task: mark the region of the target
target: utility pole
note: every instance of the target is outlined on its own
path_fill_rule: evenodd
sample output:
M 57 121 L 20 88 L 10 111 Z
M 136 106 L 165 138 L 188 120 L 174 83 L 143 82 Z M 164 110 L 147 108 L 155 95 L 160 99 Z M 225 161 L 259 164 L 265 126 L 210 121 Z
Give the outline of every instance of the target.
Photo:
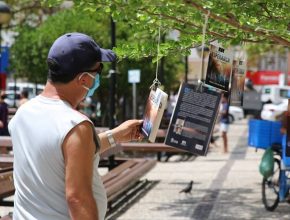
M 116 61 L 112 62 L 110 72 L 109 70 L 110 82 L 110 120 L 109 125 L 110 129 L 114 128 L 115 126 L 115 103 L 116 85 Z M 115 28 L 115 23 L 111 16 L 111 48 L 114 48 L 116 45 L 116 37 L 115 32 L 116 26 Z
M 284 79 L 285 81 L 284 85 L 287 86 L 288 86 L 288 74 L 289 68 L 288 63 L 289 65 L 289 59 L 288 57 L 289 51 L 288 47 L 285 47 L 285 64 L 284 77 L 285 75 Z
M 111 68 L 109 72 L 110 79 L 109 94 L 110 99 L 109 100 L 110 107 L 109 122 L 109 128 L 112 129 L 115 127 L 115 103 L 116 85 L 116 61 L 112 62 Z M 116 33 L 115 35 L 116 29 L 115 23 L 113 20 L 111 16 L 111 48 L 113 49 L 116 45 Z M 109 170 L 113 169 L 115 164 L 114 156 L 110 156 L 109 159 Z
M 188 80 L 188 57 L 186 54 L 185 59 L 185 81 L 187 84 Z

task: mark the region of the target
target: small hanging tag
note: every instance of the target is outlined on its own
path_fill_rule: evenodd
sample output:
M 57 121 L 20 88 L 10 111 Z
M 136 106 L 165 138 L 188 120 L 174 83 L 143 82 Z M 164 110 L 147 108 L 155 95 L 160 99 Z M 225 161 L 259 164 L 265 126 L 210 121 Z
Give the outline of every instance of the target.
M 202 92 L 201 93 L 203 92 L 203 88 L 204 82 L 202 80 L 198 80 L 198 84 L 196 88 L 197 93 L 198 92 Z
M 161 82 L 157 79 L 159 78 L 155 78 L 153 81 L 152 86 L 151 84 L 150 89 L 156 91 L 156 90 L 161 84 Z
M 159 52 L 160 42 L 160 35 L 161 37 L 160 30 L 160 26 L 158 29 L 158 37 L 157 52 L 156 70 L 155 75 L 155 79 L 153 81 L 152 86 L 151 84 L 150 89 L 156 91 L 156 90 L 161 84 L 161 83 L 158 79 L 158 66 L 159 56 L 160 50 Z

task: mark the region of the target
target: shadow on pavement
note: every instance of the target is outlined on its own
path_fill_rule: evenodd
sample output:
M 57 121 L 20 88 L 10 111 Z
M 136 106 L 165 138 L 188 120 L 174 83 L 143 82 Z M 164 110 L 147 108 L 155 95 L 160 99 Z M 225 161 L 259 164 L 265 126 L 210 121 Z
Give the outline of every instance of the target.
M 245 219 L 264 219 L 280 219 L 290 219 L 290 205 L 285 202 L 279 204 L 277 209 L 273 212 L 266 211 L 263 205 L 260 193 L 250 188 L 231 189 L 199 190 L 193 188 L 192 192 L 191 194 L 187 194 L 177 200 L 168 202 L 151 210 L 154 212 L 158 211 L 171 213 L 171 217 L 175 219 L 183 219 L 187 218 L 199 220 L 207 219 L 216 220 L 231 220 L 236 219 L 240 220 Z M 200 195 L 206 195 L 201 197 Z
M 142 180 L 144 181 L 139 181 L 136 185 L 129 190 L 123 194 L 123 196 L 118 199 L 112 206 L 108 211 L 105 219 L 108 220 L 114 220 L 127 211 L 130 207 L 136 203 L 142 198 L 153 188 L 160 182 L 158 181 L 154 181 Z

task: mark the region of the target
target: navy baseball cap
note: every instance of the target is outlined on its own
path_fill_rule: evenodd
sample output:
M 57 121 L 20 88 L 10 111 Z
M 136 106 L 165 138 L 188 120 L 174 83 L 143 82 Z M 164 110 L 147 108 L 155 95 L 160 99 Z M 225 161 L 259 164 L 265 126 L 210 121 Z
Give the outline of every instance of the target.
M 84 71 L 91 67 L 98 62 L 112 62 L 116 60 L 116 55 L 112 50 L 100 48 L 98 44 L 90 37 L 85 34 L 81 33 L 68 33 L 61 36 L 54 42 L 49 51 L 47 59 L 48 67 L 55 73 L 61 75 L 75 75 Z

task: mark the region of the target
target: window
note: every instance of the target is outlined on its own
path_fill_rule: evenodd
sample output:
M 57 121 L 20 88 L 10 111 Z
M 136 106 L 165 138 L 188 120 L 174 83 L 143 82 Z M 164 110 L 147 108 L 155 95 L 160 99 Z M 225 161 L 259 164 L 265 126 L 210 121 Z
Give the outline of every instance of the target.
M 8 85 L 7 90 L 13 90 L 14 92 L 14 86 L 9 86 Z M 16 86 L 16 91 L 19 91 L 20 90 L 19 86 Z
M 271 89 L 269 88 L 265 88 L 264 93 L 266 94 L 270 94 L 271 93 Z
M 284 89 L 280 89 L 280 97 L 286 98 L 290 98 L 290 90 Z

